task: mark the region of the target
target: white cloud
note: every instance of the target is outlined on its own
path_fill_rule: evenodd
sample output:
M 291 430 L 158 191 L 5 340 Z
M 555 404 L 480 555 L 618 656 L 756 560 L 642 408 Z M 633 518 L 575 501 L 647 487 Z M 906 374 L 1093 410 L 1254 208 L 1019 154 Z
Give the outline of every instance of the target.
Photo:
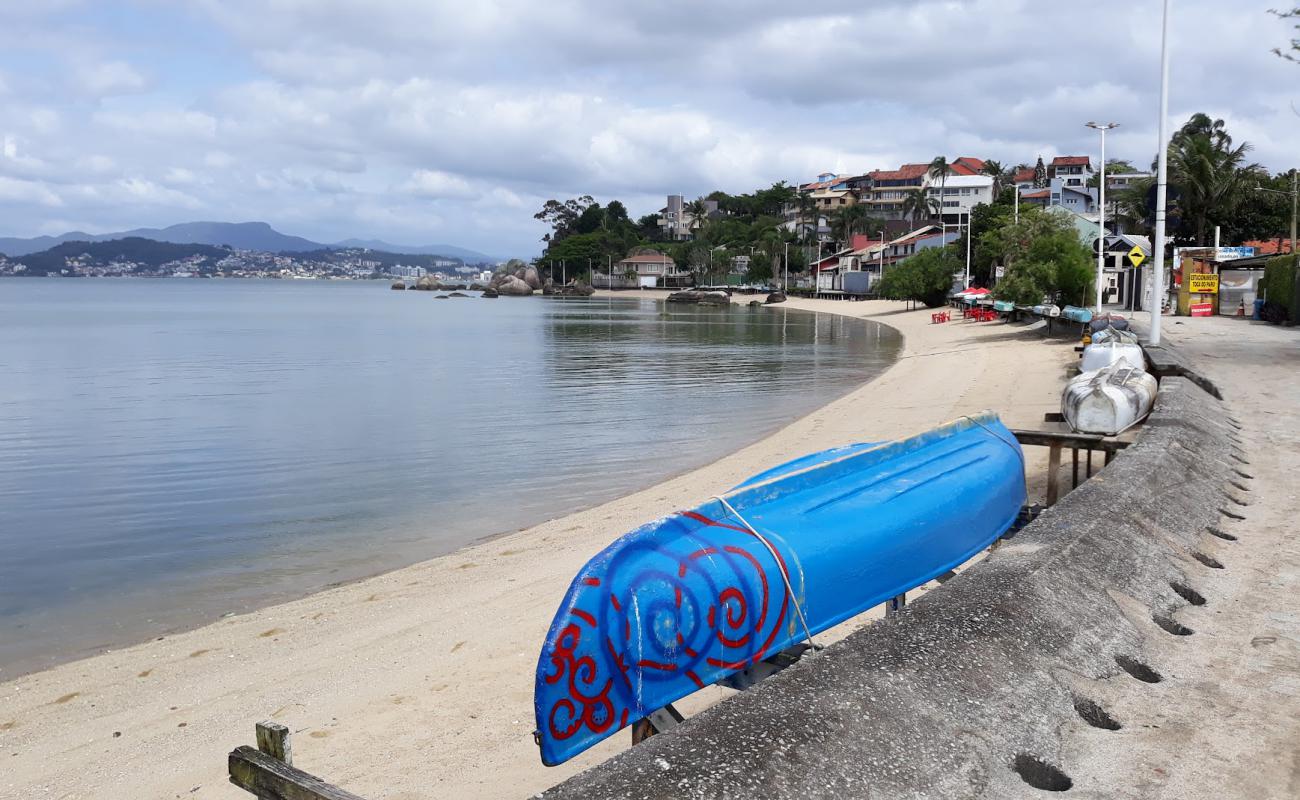
M 39 182 L 11 178 L 0 176 L 0 202 L 36 203 L 42 206 L 57 207 L 64 205 L 62 199 L 45 185 Z
M 148 86 L 144 76 L 129 64 L 123 61 L 109 61 L 84 65 L 78 68 L 74 76 L 75 84 L 79 90 L 96 97 L 103 97 L 141 92 Z
M 415 171 L 408 180 L 399 187 L 401 191 L 417 196 L 429 198 L 467 198 L 475 196 L 475 192 L 467 181 L 457 176 L 437 170 L 421 169 Z
M 741 191 L 822 171 L 862 171 L 945 155 L 978 155 L 1013 163 L 1064 152 L 1093 153 L 1097 136 L 1081 124 L 1094 117 L 1123 123 L 1108 140 L 1108 153 L 1144 164 L 1154 153 L 1158 5 L 1099 0 L 1085 18 L 1118 20 L 1099 37 L 1076 6 L 1023 0 L 825 0 L 812 7 L 762 0 L 670 1 L 642 5 L 590 0 L 490 0 L 460 5 L 422 0 L 190 0 L 192 28 L 175 33 L 185 48 L 158 49 L 148 25 L 110 34 L 68 25 L 32 3 L 20 16 L 0 16 L 0 124 L 15 153 L 0 159 L 0 172 L 12 181 L 0 203 L 0 234 L 25 234 L 51 223 L 50 200 L 66 203 L 57 218 L 104 229 L 185 222 L 199 206 L 210 219 L 260 219 L 319 240 L 377 236 L 407 243 L 443 239 L 495 253 L 535 251 L 540 230 L 530 213 L 546 199 L 589 193 L 604 201 L 617 197 L 637 216 L 660 207 L 663 194 Z M 1290 32 L 1265 12 L 1277 0 L 1182 0 L 1173 22 L 1173 123 L 1202 108 L 1224 118 L 1235 137 L 1256 143 L 1253 157 L 1275 170 L 1292 165 L 1300 152 L 1300 125 L 1287 104 L 1300 104 L 1300 69 L 1269 54 Z M 1200 57 L 1206 41 L 1213 41 L 1216 59 Z M 146 2 L 131 13 L 151 15 L 158 6 Z

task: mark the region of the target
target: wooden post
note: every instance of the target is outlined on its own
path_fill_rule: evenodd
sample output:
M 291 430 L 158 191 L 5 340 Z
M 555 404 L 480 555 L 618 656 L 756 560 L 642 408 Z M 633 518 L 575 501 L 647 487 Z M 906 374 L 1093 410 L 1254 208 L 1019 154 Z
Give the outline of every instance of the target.
M 1059 495 L 1059 470 L 1061 462 L 1061 443 L 1053 442 L 1049 446 L 1048 480 L 1046 494 L 1046 505 L 1050 507 L 1056 503 Z
M 256 739 L 258 750 L 287 764 L 292 765 L 290 733 L 287 727 L 278 723 L 270 721 L 256 723 Z

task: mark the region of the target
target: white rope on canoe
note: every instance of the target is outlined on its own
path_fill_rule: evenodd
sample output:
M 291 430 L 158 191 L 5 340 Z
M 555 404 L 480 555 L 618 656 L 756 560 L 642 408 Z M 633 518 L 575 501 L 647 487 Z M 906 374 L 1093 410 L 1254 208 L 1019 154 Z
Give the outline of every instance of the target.
M 794 606 L 795 611 L 804 630 L 807 641 L 814 650 L 820 650 L 819 646 L 815 643 L 798 598 L 793 589 L 786 566 L 771 542 L 765 537 L 753 526 L 721 495 L 716 495 L 712 498 L 719 501 L 731 516 L 742 524 L 748 532 L 761 542 L 772 556 L 781 574 L 785 586 Z

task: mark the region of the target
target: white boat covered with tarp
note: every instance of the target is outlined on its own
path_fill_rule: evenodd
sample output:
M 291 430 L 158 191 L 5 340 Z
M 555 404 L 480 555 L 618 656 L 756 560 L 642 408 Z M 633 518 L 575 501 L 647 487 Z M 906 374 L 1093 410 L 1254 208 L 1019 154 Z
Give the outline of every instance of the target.
M 1129 365 L 1140 369 L 1144 368 L 1146 363 L 1143 351 L 1140 345 L 1132 342 L 1124 342 L 1114 339 L 1100 343 L 1090 344 L 1084 348 L 1080 368 L 1082 372 L 1092 372 L 1125 360 Z
M 1061 311 L 1059 307 L 1053 304 L 1046 304 L 1042 305 L 1035 305 L 1030 308 L 1031 312 L 1039 316 L 1056 318 L 1060 316 Z
M 1120 360 L 1102 369 L 1084 373 L 1069 381 L 1062 395 L 1061 412 L 1070 426 L 1075 432 L 1102 435 L 1118 435 L 1149 415 L 1157 390 L 1157 381 L 1150 374 L 1124 360 Z

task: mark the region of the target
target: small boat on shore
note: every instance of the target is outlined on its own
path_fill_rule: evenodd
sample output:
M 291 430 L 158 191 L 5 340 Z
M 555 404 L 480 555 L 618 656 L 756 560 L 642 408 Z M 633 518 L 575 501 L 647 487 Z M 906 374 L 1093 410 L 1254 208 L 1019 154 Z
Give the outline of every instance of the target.
M 1060 316 L 1071 321 L 1082 323 L 1087 323 L 1091 321 L 1093 315 L 1091 310 L 1084 308 L 1067 305 L 1061 311 Z
M 811 454 L 758 474 L 718 497 L 648 524 L 616 540 L 581 569 L 562 600 L 542 647 L 535 676 L 536 737 L 544 764 L 558 765 L 625 727 L 706 686 L 728 680 L 807 642 L 816 634 L 950 571 L 991 544 L 1012 526 L 1026 498 L 1023 456 L 1018 442 L 993 413 L 964 417 L 916 436 L 894 442 L 858 444 Z
M 1120 360 L 1102 369 L 1084 373 L 1069 381 L 1062 395 L 1061 411 L 1070 427 L 1076 432 L 1103 435 L 1117 435 L 1141 420 L 1150 412 L 1157 390 L 1157 383 L 1154 377 L 1124 360 Z
M 1101 344 L 1113 341 L 1137 345 L 1138 341 L 1137 334 L 1130 330 L 1110 327 L 1106 327 L 1091 333 L 1090 339 L 1092 344 Z
M 1000 312 L 1010 312 L 1015 310 L 1015 304 L 1009 301 L 994 301 L 992 305 L 994 310 Z
M 1055 318 L 1060 316 L 1061 310 L 1058 306 L 1051 304 L 1035 305 L 1030 308 L 1031 312 L 1038 316 Z
M 1084 373 L 1095 371 L 1123 361 L 1136 368 L 1143 369 L 1146 364 L 1144 353 L 1140 345 L 1134 342 L 1125 342 L 1113 337 L 1105 342 L 1088 344 L 1084 349 L 1079 369 Z
M 1104 314 L 1092 317 L 1089 322 L 1089 330 L 1094 333 L 1107 328 L 1111 328 L 1125 331 L 1129 330 L 1129 321 L 1121 315 L 1108 312 Z

